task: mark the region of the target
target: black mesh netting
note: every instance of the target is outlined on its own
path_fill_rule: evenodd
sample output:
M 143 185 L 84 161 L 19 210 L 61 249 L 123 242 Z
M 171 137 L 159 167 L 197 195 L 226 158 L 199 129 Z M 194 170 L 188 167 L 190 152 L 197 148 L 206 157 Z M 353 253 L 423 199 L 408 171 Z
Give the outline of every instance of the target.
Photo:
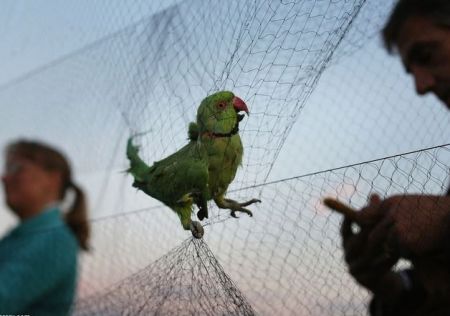
M 356 208 L 363 206 L 370 192 L 377 192 L 382 196 L 409 193 L 443 194 L 449 181 L 450 149 L 448 112 L 432 98 L 418 98 L 399 61 L 383 52 L 378 34 L 394 2 L 387 0 L 202 1 L 194 0 L 180 1 L 157 11 L 153 2 L 141 0 L 125 3 L 101 1 L 95 4 L 99 17 L 95 24 L 108 35 L 0 87 L 0 116 L 6 118 L 0 128 L 0 146 L 18 135 L 42 138 L 64 149 L 73 162 L 77 178 L 90 197 L 93 252 L 81 256 L 78 296 L 74 309 L 75 314 L 154 314 L 201 315 L 205 314 L 318 315 L 360 315 L 365 313 L 368 293 L 356 284 L 348 274 L 342 256 L 339 231 L 341 217 L 324 208 L 321 201 L 326 196 L 336 197 Z M 210 218 L 205 222 L 205 235 L 202 241 L 185 240 L 191 235 L 181 228 L 178 218 L 170 209 L 131 187 L 132 179 L 123 172 L 128 166 L 125 156 L 125 139 L 136 132 L 141 155 L 149 164 L 174 152 L 186 143 L 188 123 L 194 120 L 199 102 L 207 95 L 221 89 L 231 90 L 247 103 L 251 114 L 240 123 L 240 134 L 244 147 L 243 163 L 227 194 L 234 200 L 262 199 L 262 203 L 250 207 L 255 217 L 242 216 L 237 220 L 210 202 Z M 84 27 L 88 41 L 93 38 Z M 83 4 L 72 4 L 74 10 Z
M 243 295 L 227 275 L 206 244 L 203 240 L 189 239 L 153 263 L 116 284 L 106 293 L 99 296 L 93 296 L 80 302 L 76 311 L 75 315 L 91 315 L 95 314 L 112 315 L 195 315 L 199 314 L 212 315 L 255 315 L 254 311 Z

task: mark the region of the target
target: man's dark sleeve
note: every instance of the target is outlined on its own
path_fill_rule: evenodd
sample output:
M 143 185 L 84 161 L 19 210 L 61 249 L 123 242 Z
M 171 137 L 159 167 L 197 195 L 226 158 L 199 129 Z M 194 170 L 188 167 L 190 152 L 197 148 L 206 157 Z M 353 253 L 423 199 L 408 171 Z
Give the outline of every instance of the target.
M 410 284 L 410 289 L 404 291 L 398 301 L 393 305 L 388 305 L 382 301 L 375 295 L 374 296 L 370 303 L 369 310 L 371 316 L 408 316 L 412 315 L 425 303 L 427 296 L 426 292 L 419 280 L 418 280 L 414 274 L 414 270 L 410 269 L 399 272 L 405 274 L 405 276 L 409 278 Z

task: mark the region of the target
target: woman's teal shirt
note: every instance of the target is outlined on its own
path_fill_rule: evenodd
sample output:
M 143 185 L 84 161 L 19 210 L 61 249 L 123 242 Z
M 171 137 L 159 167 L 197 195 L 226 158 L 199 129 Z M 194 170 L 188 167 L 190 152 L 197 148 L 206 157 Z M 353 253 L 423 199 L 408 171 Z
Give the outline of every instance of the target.
M 78 244 L 74 236 L 61 217 L 61 212 L 56 208 L 43 211 L 38 215 L 24 221 L 0 241 L 0 314 L 50 315 L 68 315 L 74 299 L 76 287 Z

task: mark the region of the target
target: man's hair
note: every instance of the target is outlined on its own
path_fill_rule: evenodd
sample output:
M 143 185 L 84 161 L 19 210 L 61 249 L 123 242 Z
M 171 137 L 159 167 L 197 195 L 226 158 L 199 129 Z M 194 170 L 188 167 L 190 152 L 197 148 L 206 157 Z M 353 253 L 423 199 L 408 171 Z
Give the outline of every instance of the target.
M 391 14 L 382 32 L 384 45 L 388 52 L 392 53 L 397 44 L 398 36 L 401 28 L 406 20 L 411 17 L 424 17 L 429 19 L 434 23 L 441 26 L 450 27 L 450 0 L 399 0 Z

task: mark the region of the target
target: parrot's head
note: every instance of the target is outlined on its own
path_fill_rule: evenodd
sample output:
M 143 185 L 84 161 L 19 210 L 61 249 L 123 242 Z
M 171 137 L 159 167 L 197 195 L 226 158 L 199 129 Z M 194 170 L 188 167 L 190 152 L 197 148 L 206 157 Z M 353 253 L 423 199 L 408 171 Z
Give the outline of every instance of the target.
M 242 111 L 249 114 L 248 108 L 243 100 L 236 96 L 232 92 L 226 91 L 220 91 L 205 98 L 200 105 L 197 112 L 197 122 L 200 133 L 206 132 L 218 135 L 228 135 L 237 133 L 238 129 L 238 123 L 245 116 L 238 113 Z

